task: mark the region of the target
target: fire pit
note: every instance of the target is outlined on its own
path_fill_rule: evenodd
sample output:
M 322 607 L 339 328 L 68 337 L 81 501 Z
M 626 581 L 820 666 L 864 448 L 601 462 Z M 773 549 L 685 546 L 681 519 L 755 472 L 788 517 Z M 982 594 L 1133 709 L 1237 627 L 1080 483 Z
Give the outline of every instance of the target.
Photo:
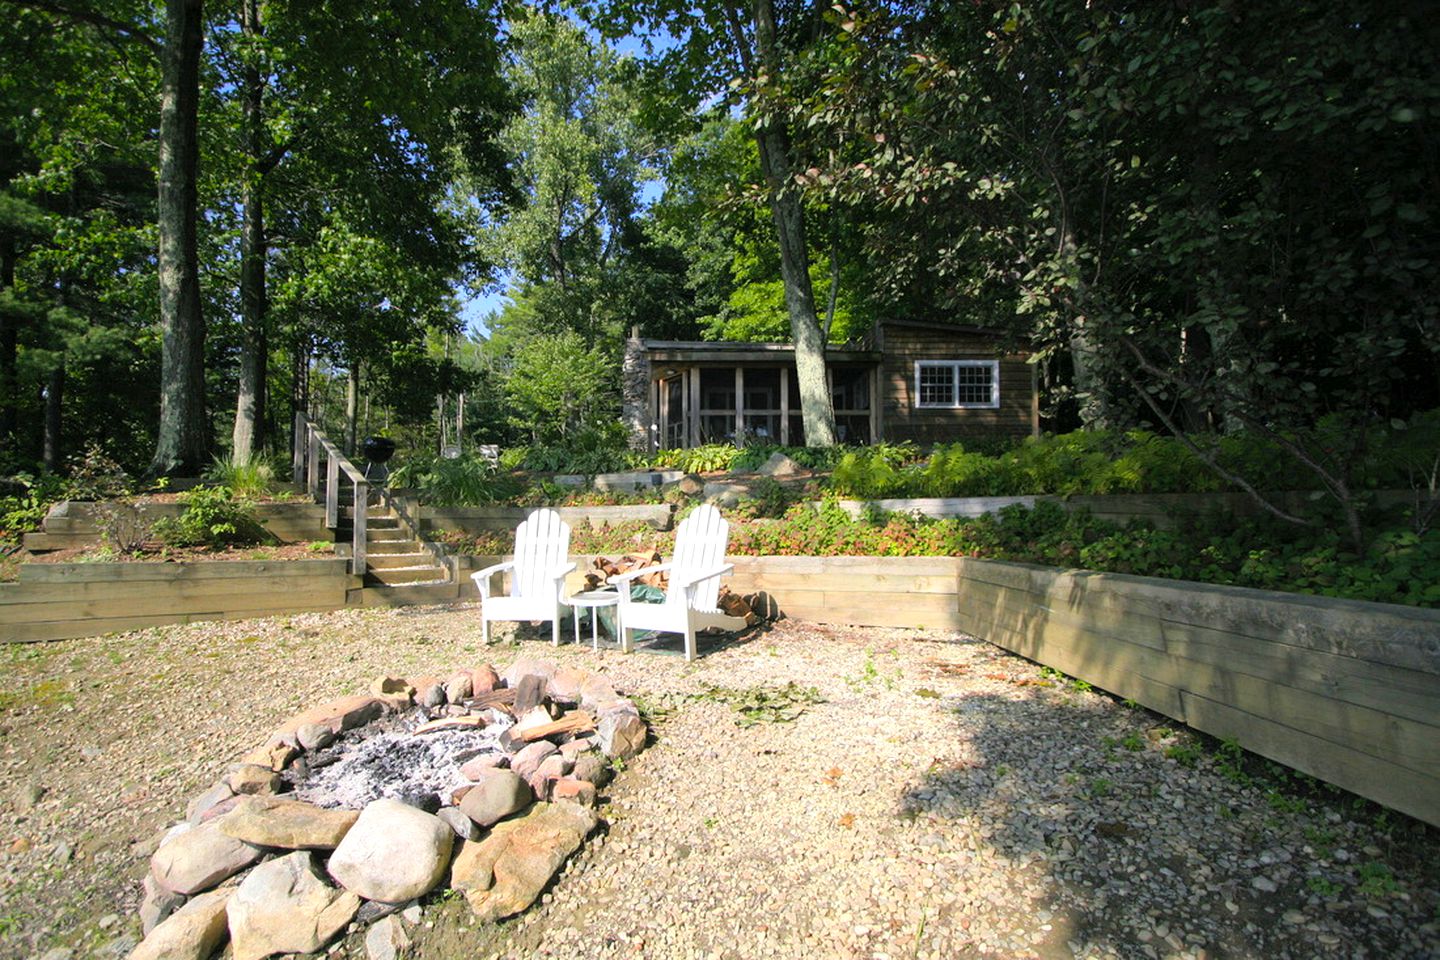
M 132 957 L 207 956 L 231 939 L 235 960 L 320 950 L 354 921 L 371 924 L 366 936 L 397 950 L 409 942 L 403 915 L 414 916 L 414 901 L 436 889 L 447 875 L 480 919 L 497 920 L 524 911 L 595 826 L 596 791 L 609 781 L 611 760 L 630 758 L 644 748 L 647 729 L 636 708 L 601 676 L 540 661 L 520 659 L 501 675 L 488 665 L 439 677 L 376 678 L 368 693 L 332 701 L 292 717 L 188 806 L 187 819 L 168 830 L 152 857 L 140 913 L 146 937 Z

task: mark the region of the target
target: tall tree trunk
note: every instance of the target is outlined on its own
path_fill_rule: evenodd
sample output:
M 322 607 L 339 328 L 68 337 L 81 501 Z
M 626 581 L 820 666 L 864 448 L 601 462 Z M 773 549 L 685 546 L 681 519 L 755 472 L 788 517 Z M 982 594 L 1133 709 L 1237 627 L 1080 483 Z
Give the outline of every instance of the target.
M 360 380 L 360 365 L 357 361 L 351 363 L 347 375 L 346 404 L 346 420 L 347 452 L 352 458 L 356 456 L 357 445 L 358 404 Z
M 0 440 L 13 451 L 16 426 L 16 370 L 18 350 L 18 333 L 15 318 L 8 315 L 5 310 L 0 309 Z M 6 243 L 0 249 L 0 294 L 14 287 L 15 264 L 16 257 L 13 245 Z
M 65 371 L 63 363 L 58 363 L 47 375 L 45 394 L 44 433 L 43 446 L 43 462 L 46 469 L 52 472 L 58 471 L 62 462 L 63 395 L 65 379 Z
M 247 166 L 243 183 L 240 282 L 242 334 L 236 409 L 232 438 L 232 458 L 238 463 L 247 463 L 264 441 L 266 377 L 268 347 L 266 333 L 266 247 L 262 190 L 264 155 L 263 99 L 264 85 L 261 72 L 252 50 L 243 72 L 244 142 Z M 260 0 L 242 0 L 241 27 L 246 38 L 258 41 L 261 35 Z
M 792 334 L 806 445 L 827 447 L 836 444 L 834 410 L 827 378 L 825 336 L 818 319 L 810 276 L 803 204 L 790 179 L 788 142 L 783 122 L 774 119 L 757 128 L 755 136 L 781 255 L 780 265 L 784 296 Z M 779 53 L 776 40 L 773 0 L 754 0 L 756 52 L 767 76 L 773 79 L 779 73 Z M 737 423 L 737 436 L 744 426 Z
M 205 414 L 204 329 L 199 287 L 197 241 L 197 200 L 199 63 L 202 44 L 202 0 L 166 0 L 166 43 L 163 55 L 160 129 L 159 133 L 158 270 L 162 340 L 161 401 L 156 450 L 150 468 L 152 475 L 198 475 L 205 465 L 208 449 L 208 433 Z

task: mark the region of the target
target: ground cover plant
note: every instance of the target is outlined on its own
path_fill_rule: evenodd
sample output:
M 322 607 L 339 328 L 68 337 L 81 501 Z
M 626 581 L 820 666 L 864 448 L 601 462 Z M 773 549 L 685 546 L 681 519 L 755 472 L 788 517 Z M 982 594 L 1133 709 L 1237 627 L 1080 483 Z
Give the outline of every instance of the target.
M 911 445 L 880 446 L 847 452 L 835 464 L 829 488 L 839 495 L 856 498 L 1057 495 L 1097 495 L 1127 493 L 1199 493 L 1241 489 L 1207 467 L 1201 458 L 1183 441 L 1143 430 L 1098 430 L 1030 438 L 999 452 L 970 441 L 935 446 L 925 458 Z M 1364 453 L 1344 468 L 1354 490 L 1433 488 L 1440 447 L 1440 411 L 1429 411 L 1402 425 L 1374 426 L 1363 445 Z M 1308 488 L 1302 478 L 1299 482 L 1275 440 L 1253 433 L 1236 433 L 1203 440 L 1223 468 L 1262 492 Z M 1339 428 L 1329 423 L 1318 430 L 1312 444 L 1325 446 L 1325 433 Z M 1330 447 L 1343 448 L 1337 439 Z
M 964 556 L 1319 595 L 1440 608 L 1440 528 L 1414 526 L 1394 520 L 1374 528 L 1365 551 L 1355 553 L 1335 527 L 1304 531 L 1267 518 L 1199 521 L 1174 530 L 1161 530 L 1142 520 L 1120 525 L 1046 501 L 1031 509 L 1017 504 L 983 517 L 938 519 L 873 511 L 856 519 L 833 502 L 795 504 L 779 518 L 751 520 L 732 510 L 729 554 L 747 556 Z M 673 545 L 673 532 L 657 532 L 643 522 L 631 522 L 597 529 L 577 524 L 570 544 L 574 553 L 615 555 L 653 547 L 667 554 Z M 471 536 L 450 533 L 444 538 L 452 550 L 489 556 L 506 554 L 513 547 L 513 533 L 503 531 Z

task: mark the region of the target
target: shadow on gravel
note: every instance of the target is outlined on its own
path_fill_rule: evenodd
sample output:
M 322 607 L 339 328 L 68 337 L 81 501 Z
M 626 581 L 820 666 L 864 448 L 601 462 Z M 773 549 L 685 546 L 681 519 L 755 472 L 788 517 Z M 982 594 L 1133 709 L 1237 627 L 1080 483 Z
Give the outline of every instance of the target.
M 1040 675 L 1027 661 L 997 652 L 985 677 L 1014 684 L 1009 694 L 973 693 L 936 699 L 944 718 L 935 734 L 968 744 L 963 763 L 938 760 L 900 795 L 900 815 L 917 821 L 921 846 L 943 844 L 964 863 L 963 877 L 992 870 L 988 890 L 1009 890 L 1002 903 L 973 902 L 968 931 L 992 955 L 1051 958 L 1086 956 L 1221 958 L 1421 957 L 1434 945 L 1435 893 L 1420 869 L 1411 873 L 1413 899 L 1400 878 L 1381 903 L 1363 887 L 1368 858 L 1372 876 L 1395 877 L 1389 864 L 1412 860 L 1404 840 L 1364 823 L 1346 823 L 1340 802 L 1308 804 L 1228 772 L 1221 757 L 1205 756 L 1193 735 L 1169 729 L 1180 725 L 1068 682 Z M 987 944 L 978 933 L 996 922 L 1009 936 Z M 1337 856 L 1321 842 L 1340 846 L 1348 831 L 1350 850 Z M 966 912 L 964 903 L 947 919 L 953 928 Z

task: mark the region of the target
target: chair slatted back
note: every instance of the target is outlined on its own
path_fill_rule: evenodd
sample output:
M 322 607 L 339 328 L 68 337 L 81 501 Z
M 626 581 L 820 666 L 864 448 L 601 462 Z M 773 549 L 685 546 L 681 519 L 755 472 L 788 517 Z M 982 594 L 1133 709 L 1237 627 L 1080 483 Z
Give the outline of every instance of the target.
M 681 584 L 688 572 L 712 570 L 723 565 L 728 542 L 728 522 L 714 506 L 704 503 L 678 525 L 672 562 L 671 581 L 667 602 L 685 603 L 685 596 Z M 705 612 L 715 612 L 721 578 L 715 577 L 700 583 L 696 589 L 693 609 Z
M 516 529 L 514 553 L 513 595 L 527 597 L 542 596 L 554 590 L 554 581 L 548 574 L 567 562 L 571 530 L 556 511 L 549 509 L 536 509 Z

